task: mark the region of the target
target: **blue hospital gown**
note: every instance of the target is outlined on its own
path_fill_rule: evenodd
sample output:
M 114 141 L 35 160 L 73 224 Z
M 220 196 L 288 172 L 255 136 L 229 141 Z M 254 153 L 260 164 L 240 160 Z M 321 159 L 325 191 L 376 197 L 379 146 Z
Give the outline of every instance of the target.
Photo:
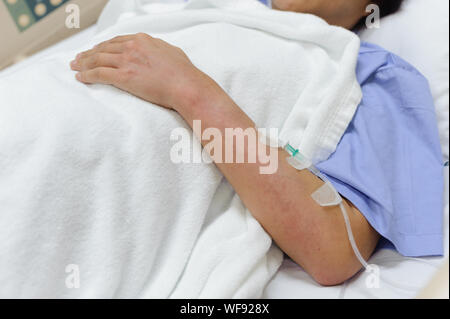
M 341 140 L 334 154 L 327 160 L 316 166 L 327 175 L 340 193 L 354 204 L 383 238 L 382 243 L 392 245 L 404 256 L 427 256 L 443 254 L 443 194 L 444 184 L 442 155 L 433 100 L 427 81 L 416 69 L 398 57 L 374 45 L 362 43 L 356 73 L 363 92 L 363 98 L 353 119 Z

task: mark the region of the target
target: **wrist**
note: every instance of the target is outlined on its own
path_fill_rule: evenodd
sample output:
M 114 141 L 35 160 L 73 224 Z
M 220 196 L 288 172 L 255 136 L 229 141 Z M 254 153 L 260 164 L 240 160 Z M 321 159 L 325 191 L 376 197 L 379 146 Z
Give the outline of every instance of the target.
M 212 103 L 219 94 L 223 93 L 223 91 L 215 81 L 201 71 L 196 69 L 196 70 L 184 83 L 180 85 L 177 96 L 176 101 L 173 106 L 173 109 L 182 115 L 192 114 L 193 113 L 207 103 Z

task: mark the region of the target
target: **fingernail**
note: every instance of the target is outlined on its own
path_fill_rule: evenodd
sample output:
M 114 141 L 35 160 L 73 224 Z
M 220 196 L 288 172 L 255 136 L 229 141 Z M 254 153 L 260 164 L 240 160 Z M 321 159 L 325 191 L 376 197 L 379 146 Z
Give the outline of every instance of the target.
M 79 80 L 81 80 L 81 73 L 77 73 L 76 75 L 76 79 Z

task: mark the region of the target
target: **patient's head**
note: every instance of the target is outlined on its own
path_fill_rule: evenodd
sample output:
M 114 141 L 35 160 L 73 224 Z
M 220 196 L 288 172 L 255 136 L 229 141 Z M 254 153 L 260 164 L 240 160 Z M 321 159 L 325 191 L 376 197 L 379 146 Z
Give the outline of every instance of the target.
M 291 11 L 314 14 L 326 20 L 329 24 L 336 25 L 351 29 L 359 25 L 364 17 L 367 15 L 366 8 L 369 4 L 374 4 L 379 5 L 381 17 L 395 12 L 399 9 L 403 0 L 272 0 L 273 6 L 276 9 L 287 11 Z

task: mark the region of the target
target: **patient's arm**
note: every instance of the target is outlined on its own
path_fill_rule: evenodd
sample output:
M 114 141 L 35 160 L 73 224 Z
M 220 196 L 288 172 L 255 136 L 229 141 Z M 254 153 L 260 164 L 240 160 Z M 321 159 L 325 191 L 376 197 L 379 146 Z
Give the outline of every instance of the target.
M 355 274 L 362 267 L 354 254 L 347 236 L 344 220 L 338 207 L 323 208 L 316 204 L 310 195 L 324 183 L 308 171 L 297 171 L 284 160 L 289 155 L 282 150 L 278 150 L 279 166 L 277 171 L 270 175 L 260 174 L 260 167 L 267 165 L 260 163 L 231 164 L 215 163 L 234 188 L 248 209 L 272 237 L 282 250 L 314 277 L 317 282 L 324 285 L 332 285 L 341 283 Z M 192 126 L 194 120 L 201 120 L 203 129 L 211 127 L 219 129 L 225 137 L 225 128 L 254 128 L 254 123 L 213 80 L 194 67 L 182 51 L 162 41 L 141 34 L 116 38 L 80 55 L 72 65 L 73 69 L 79 71 L 77 78 L 84 83 L 103 83 L 113 85 L 151 102 L 175 110 Z M 359 249 L 366 259 L 371 255 L 380 237 L 359 211 L 351 203 L 345 202 Z M 235 149 L 234 152 L 248 152 L 247 145 L 243 150 Z M 262 149 L 268 146 L 259 145 Z
M 260 167 L 267 165 L 258 163 L 254 164 L 216 164 L 234 188 L 248 209 L 272 237 L 282 250 L 301 266 L 321 284 L 326 285 L 338 284 L 348 279 L 361 269 L 361 265 L 355 256 L 347 236 L 344 220 L 339 207 L 322 208 L 313 200 L 310 195 L 324 183 L 307 170 L 299 171 L 290 166 L 285 159 L 288 155 L 284 150 L 278 150 L 279 166 L 275 174 L 269 175 L 260 174 Z M 220 129 L 225 137 L 225 128 L 253 128 L 254 124 L 220 87 L 209 82 L 205 88 L 199 91 L 194 103 L 185 105 L 176 109 L 190 125 L 195 120 L 200 119 L 204 128 L 212 127 Z M 367 259 L 372 253 L 380 237 L 359 211 L 351 204 L 346 202 L 353 231 L 361 254 Z M 235 154 L 242 150 L 234 149 Z

